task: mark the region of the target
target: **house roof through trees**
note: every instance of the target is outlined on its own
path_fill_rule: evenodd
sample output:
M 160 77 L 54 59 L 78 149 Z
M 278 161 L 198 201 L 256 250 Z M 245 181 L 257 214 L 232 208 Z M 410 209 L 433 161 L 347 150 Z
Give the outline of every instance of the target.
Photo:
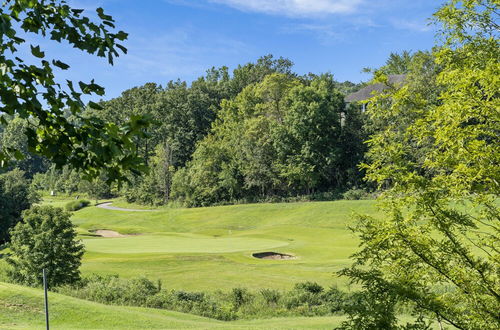
M 391 86 L 395 86 L 402 85 L 406 77 L 403 73 L 399 75 L 388 75 L 388 79 L 387 83 L 379 83 L 371 84 L 354 93 L 347 95 L 345 99 L 346 102 L 349 103 L 365 101 L 369 99 L 375 95 L 373 94 L 379 93 L 385 90 Z

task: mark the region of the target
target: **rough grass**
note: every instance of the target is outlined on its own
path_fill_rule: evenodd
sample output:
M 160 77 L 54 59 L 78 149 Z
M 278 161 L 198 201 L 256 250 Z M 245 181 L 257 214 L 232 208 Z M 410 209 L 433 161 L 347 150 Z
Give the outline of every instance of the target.
M 78 299 L 54 293 L 49 293 L 49 306 L 51 327 L 58 329 L 170 329 L 190 328 L 207 329 L 211 328 L 224 329 L 254 329 L 287 328 L 320 329 L 331 328 L 342 321 L 343 317 L 282 318 L 261 320 L 223 322 L 187 314 L 155 309 L 105 305 Z M 43 308 L 43 290 L 29 288 L 0 282 L 0 328 L 15 329 L 24 329 L 43 328 L 45 324 Z

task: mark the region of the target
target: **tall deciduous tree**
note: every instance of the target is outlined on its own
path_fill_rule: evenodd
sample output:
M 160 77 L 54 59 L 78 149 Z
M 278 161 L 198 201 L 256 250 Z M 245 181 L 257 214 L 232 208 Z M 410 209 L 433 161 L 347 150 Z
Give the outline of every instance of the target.
M 357 263 L 342 272 L 371 290 L 370 286 L 384 287 L 399 300 L 411 303 L 415 308 L 461 329 L 498 329 L 500 325 L 500 212 L 498 204 L 500 189 L 500 103 L 499 95 L 500 85 L 500 49 L 498 36 L 499 2 L 495 0 L 453 0 L 447 2 L 434 16 L 442 28 L 443 43 L 436 53 L 436 61 L 442 68 L 436 79 L 439 92 L 437 103 L 431 104 L 406 88 L 391 93 L 392 101 L 386 103 L 388 111 L 409 114 L 407 125 L 397 134 L 375 134 L 370 146 L 385 153 L 368 166 L 368 178 L 382 185 L 387 184 L 391 188 L 382 196 L 381 205 L 386 214 L 384 221 L 361 216 L 359 230 L 363 248 L 355 257 Z M 350 324 L 354 324 L 364 315 L 358 315 Z
M 326 191 L 345 187 L 350 175 L 349 170 L 355 169 L 357 162 L 346 156 L 350 153 L 360 155 L 356 150 L 344 150 L 344 147 L 361 147 L 361 139 L 357 143 L 343 144 L 350 137 L 359 137 L 344 128 L 341 123 L 342 113 L 346 112 L 343 96 L 336 88 L 336 84 L 331 75 L 313 77 L 312 80 L 295 78 L 291 75 L 275 73 L 266 76 L 262 82 L 247 86 L 232 100 L 226 100 L 221 103 L 221 109 L 209 135 L 199 143 L 191 161 L 185 170 L 177 172 L 174 177 L 173 192 L 175 196 L 187 200 L 190 205 L 207 205 L 242 198 L 252 199 L 278 195 L 308 194 L 316 190 Z M 353 127 L 360 121 L 353 121 Z
M 80 169 L 89 177 L 96 177 L 100 171 L 105 171 L 110 181 L 124 179 L 127 171 L 137 171 L 144 170 L 141 158 L 136 155 L 133 137 L 141 134 L 147 123 L 142 117 L 132 116 L 121 126 L 93 117 L 84 117 L 80 115 L 84 107 L 81 95 L 104 95 L 104 89 L 93 81 L 88 83 L 68 81 L 63 89 L 57 80 L 55 69 L 67 70 L 70 66 L 57 59 L 48 59 L 40 46 L 30 44 L 32 58 L 22 58 L 19 49 L 25 47 L 27 43 L 22 34 L 37 34 L 56 42 L 67 42 L 76 49 L 102 57 L 106 57 L 111 65 L 120 52 L 126 52 L 125 48 L 118 43 L 128 38 L 124 31 L 115 31 L 114 21 L 111 16 L 105 14 L 102 8 L 97 9 L 97 23 L 82 14 L 84 10 L 72 8 L 62 0 L 35 1 L 21 0 L 6 0 L 0 8 L 0 112 L 30 120 L 26 129 L 27 143 L 29 152 L 45 156 L 60 167 L 67 164 Z M 21 155 L 10 145 L 3 145 L 0 151 L 0 166 Z M 6 119 L 0 115 L 0 125 L 7 125 Z M 69 112 L 75 120 L 69 120 L 65 110 Z M 99 108 L 97 104 L 90 102 L 90 107 Z
M 288 185 L 295 186 L 297 190 L 301 190 L 305 193 L 311 193 L 314 188 L 324 187 L 337 188 L 339 177 L 335 172 L 341 168 L 342 147 L 340 138 L 342 130 L 341 123 L 341 113 L 345 111 L 344 96 L 335 88 L 335 83 L 331 75 L 325 75 L 316 78 L 308 85 L 302 85 L 294 87 L 287 96 L 285 103 L 287 108 L 283 123 L 279 128 L 275 142 L 277 149 L 280 175 L 288 181 Z

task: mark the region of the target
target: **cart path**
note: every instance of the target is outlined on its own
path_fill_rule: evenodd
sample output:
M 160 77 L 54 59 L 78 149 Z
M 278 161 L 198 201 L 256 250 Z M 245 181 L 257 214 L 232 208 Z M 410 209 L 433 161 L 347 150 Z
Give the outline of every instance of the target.
M 137 212 L 152 212 L 156 210 L 133 209 L 121 208 L 119 207 L 111 206 L 112 202 L 106 202 L 104 203 L 103 203 L 96 205 L 98 208 L 102 208 L 104 209 L 120 211 Z

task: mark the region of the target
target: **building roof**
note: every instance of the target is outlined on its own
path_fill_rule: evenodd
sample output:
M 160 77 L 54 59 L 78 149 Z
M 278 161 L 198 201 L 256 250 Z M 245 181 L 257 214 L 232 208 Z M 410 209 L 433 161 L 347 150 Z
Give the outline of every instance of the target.
M 354 93 L 350 94 L 346 96 L 345 101 L 348 103 L 356 102 L 365 101 L 373 97 L 375 93 L 379 93 L 390 87 L 389 85 L 399 85 L 403 84 L 406 77 L 406 75 L 402 74 L 400 75 L 388 75 L 388 83 L 377 83 L 369 85 Z

